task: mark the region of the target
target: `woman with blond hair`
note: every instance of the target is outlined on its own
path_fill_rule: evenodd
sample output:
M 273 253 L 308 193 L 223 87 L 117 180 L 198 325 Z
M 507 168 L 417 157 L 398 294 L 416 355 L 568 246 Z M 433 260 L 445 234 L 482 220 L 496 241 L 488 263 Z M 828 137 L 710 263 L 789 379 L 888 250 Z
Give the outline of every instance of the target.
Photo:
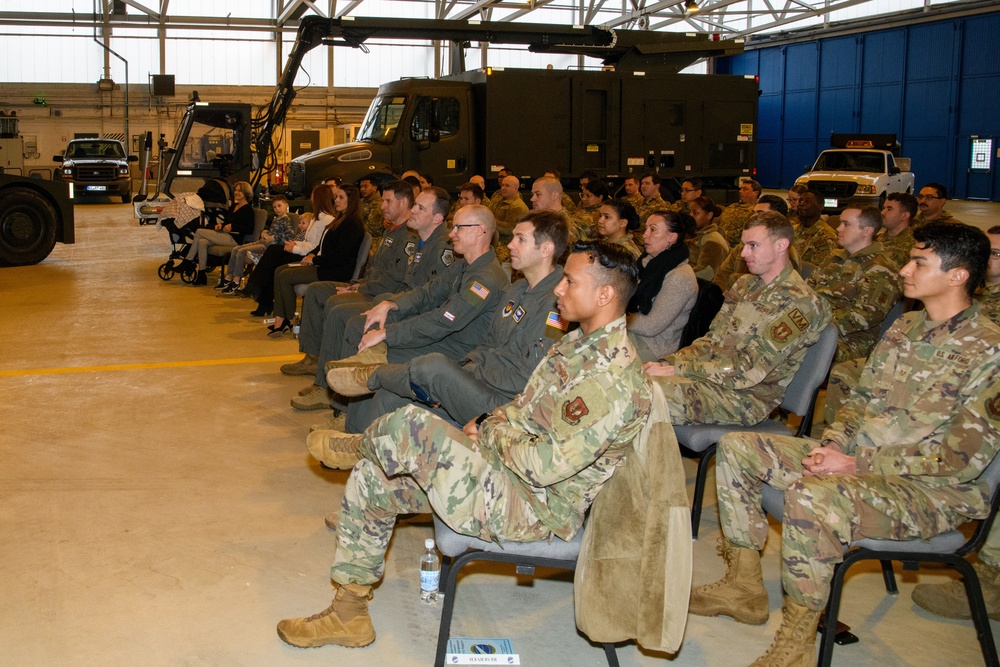
M 253 196 L 253 191 L 249 182 L 241 181 L 234 186 L 233 203 L 223 216 L 221 221 L 216 223 L 212 229 L 202 227 L 196 231 L 192 239 L 190 249 L 184 262 L 190 265 L 197 258 L 198 273 L 192 285 L 207 285 L 206 273 L 208 257 L 208 247 L 213 246 L 222 246 L 235 247 L 244 242 L 244 237 L 254 233 L 254 214 L 250 202 Z

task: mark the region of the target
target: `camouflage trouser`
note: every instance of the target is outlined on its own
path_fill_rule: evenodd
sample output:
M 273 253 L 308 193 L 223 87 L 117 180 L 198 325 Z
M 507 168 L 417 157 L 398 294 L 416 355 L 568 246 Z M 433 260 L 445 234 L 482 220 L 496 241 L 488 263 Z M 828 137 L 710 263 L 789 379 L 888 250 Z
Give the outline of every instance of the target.
M 829 377 L 824 406 L 824 417 L 827 425 L 833 424 L 836 420 L 836 413 L 846 404 L 852 390 L 859 382 L 862 370 L 867 360 L 866 358 L 856 358 L 834 364 Z
M 670 411 L 670 420 L 673 425 L 712 424 L 755 425 L 768 417 L 772 409 L 752 396 L 736 392 L 708 382 L 701 382 L 678 376 L 652 378 L 661 388 Z
M 963 520 L 946 506 L 929 496 L 926 487 L 901 477 L 828 475 L 802 476 L 802 460 L 818 442 L 789 436 L 770 436 L 751 433 L 732 433 L 721 438 L 717 453 L 717 487 L 721 523 L 727 539 L 739 547 L 762 549 L 768 533 L 768 524 L 761 506 L 761 488 L 764 483 L 785 492 L 782 526 L 782 582 L 785 593 L 794 601 L 817 611 L 825 607 L 834 570 L 851 542 L 865 537 L 902 540 L 926 538 L 952 528 Z
M 434 512 L 456 532 L 494 541 L 533 541 L 547 538 L 550 533 L 520 498 L 507 471 L 493 454 L 485 451 L 448 422 L 416 406 L 409 406 L 377 419 L 365 432 L 361 447 L 362 459 L 352 471 L 345 490 L 337 532 L 337 552 L 331 571 L 331 578 L 338 583 L 372 584 L 381 578 L 384 570 L 384 556 L 398 514 Z

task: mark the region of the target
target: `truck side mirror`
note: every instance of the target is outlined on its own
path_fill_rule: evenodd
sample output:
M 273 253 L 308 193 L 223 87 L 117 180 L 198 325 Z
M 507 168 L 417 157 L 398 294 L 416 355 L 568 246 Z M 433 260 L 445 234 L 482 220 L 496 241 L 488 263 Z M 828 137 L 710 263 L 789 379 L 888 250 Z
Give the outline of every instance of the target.
M 900 168 L 896 166 L 893 166 L 889 168 L 889 175 L 897 175 L 901 173 L 901 172 Z
M 134 155 L 128 155 L 127 157 L 127 161 L 131 163 L 132 162 L 138 162 L 138 156 L 133 154 Z
M 54 155 L 53 157 L 53 161 L 58 163 L 62 163 L 64 161 L 64 157 L 61 155 Z
M 434 128 L 429 131 L 429 141 L 435 143 L 440 141 L 441 135 L 440 129 Z

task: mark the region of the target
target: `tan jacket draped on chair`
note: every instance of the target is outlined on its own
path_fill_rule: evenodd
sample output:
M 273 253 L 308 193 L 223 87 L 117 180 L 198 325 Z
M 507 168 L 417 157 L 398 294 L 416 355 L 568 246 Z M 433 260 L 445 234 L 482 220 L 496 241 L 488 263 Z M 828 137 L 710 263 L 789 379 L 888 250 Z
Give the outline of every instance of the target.
M 680 648 L 685 631 L 692 573 L 692 545 L 690 511 L 680 453 L 662 393 L 654 383 L 654 401 L 647 424 L 633 444 L 633 451 L 605 485 L 592 505 L 575 574 L 574 592 L 577 627 L 593 641 L 614 643 L 634 639 L 643 648 L 674 653 Z

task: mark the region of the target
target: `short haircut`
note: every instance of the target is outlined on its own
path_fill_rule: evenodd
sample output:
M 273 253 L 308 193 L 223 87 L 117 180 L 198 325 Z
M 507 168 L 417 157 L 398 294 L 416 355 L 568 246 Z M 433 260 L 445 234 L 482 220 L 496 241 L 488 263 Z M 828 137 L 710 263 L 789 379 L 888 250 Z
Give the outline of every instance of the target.
M 450 212 L 452 200 L 450 195 L 444 189 L 432 186 L 423 188 L 422 193 L 431 193 L 436 198 L 432 206 L 432 213 L 439 214 L 446 218 Z
M 590 183 L 594 181 L 601 180 L 599 175 L 595 171 L 591 170 L 585 170 L 580 174 L 579 179 L 587 179 L 588 183 Z
M 616 198 L 606 201 L 603 205 L 612 207 L 616 212 L 619 218 L 627 220 L 627 231 L 634 231 L 638 229 L 640 225 L 641 219 L 631 202 L 625 198 Z
M 535 183 L 539 184 L 541 188 L 549 193 L 555 193 L 562 194 L 563 190 L 561 182 L 558 178 L 546 176 L 542 176 L 535 180 Z
M 902 210 L 908 212 L 911 218 L 915 217 L 919 209 L 916 197 L 909 193 L 894 192 L 896 193 L 890 193 L 886 196 L 887 201 L 891 201 L 898 202 Z
M 419 180 L 416 176 L 407 176 L 402 179 L 406 183 L 410 184 L 411 188 L 413 187 L 420 188 L 422 187 Z
M 561 177 L 561 171 L 555 168 L 550 168 L 546 170 L 546 173 L 551 174 L 553 178 L 560 179 Z
M 921 187 L 921 189 L 928 188 L 934 188 L 937 192 L 937 196 L 944 199 L 948 198 L 947 188 L 943 185 L 939 183 L 935 182 L 930 182 Z
M 766 194 L 761 196 L 758 200 L 758 204 L 765 204 L 769 205 L 771 211 L 775 211 L 784 216 L 788 216 L 788 203 L 782 198 L 775 195 Z M 802 186 L 804 190 L 806 188 Z
M 544 209 L 533 209 L 518 218 L 517 223 L 526 222 L 530 223 L 534 226 L 533 236 L 536 247 L 547 241 L 552 242 L 554 246 L 553 261 L 558 260 L 565 252 L 568 243 L 569 227 L 566 217 L 561 213 Z
M 413 192 L 412 185 L 406 181 L 397 179 L 391 180 L 384 184 L 383 189 L 383 193 L 387 192 L 391 192 L 393 196 L 396 200 L 407 199 L 411 208 L 413 204 Z
M 881 212 L 875 206 L 859 204 L 849 204 L 843 210 L 853 209 L 859 211 L 859 224 L 864 227 L 873 229 L 873 237 L 882 229 L 882 219 Z
M 641 177 L 635 174 L 630 172 L 625 178 L 624 181 L 634 180 L 638 185 L 639 181 L 640 183 Z
M 824 201 L 824 196 L 818 191 L 807 187 L 806 192 L 800 193 L 800 197 L 808 194 L 813 196 L 822 208 Z
M 378 188 L 378 180 L 373 176 L 367 175 L 361 177 L 358 182 L 359 184 L 363 183 L 367 181 L 374 187 Z
M 756 181 L 751 179 L 747 179 L 742 182 L 749 184 L 754 191 L 759 197 L 762 191 L 762 187 L 760 183 Z
M 272 195 L 271 200 L 272 204 L 278 201 L 282 201 L 286 203 L 287 205 L 288 201 L 288 200 L 286 196 L 281 194 L 275 194 L 277 195 Z
M 603 240 L 583 242 L 573 243 L 572 252 L 586 254 L 592 267 L 596 268 L 595 274 L 601 286 L 610 285 L 615 291 L 621 311 L 623 314 L 638 285 L 639 269 L 637 261 L 633 254 L 623 246 Z
M 801 184 L 796 184 L 789 188 L 789 192 L 793 192 L 800 195 L 804 193 L 809 190 L 808 186 L 800 183 Z
M 714 200 L 706 196 L 701 196 L 689 203 L 694 205 L 706 212 L 710 213 L 717 218 L 722 214 L 722 209 L 715 204 Z
M 587 190 L 589 192 L 594 196 L 600 197 L 603 201 L 609 198 L 611 194 L 610 190 L 606 183 L 599 179 L 591 179 L 583 189 Z
M 473 197 L 478 200 L 482 201 L 485 195 L 483 188 L 478 184 L 470 181 L 464 184 L 460 187 L 460 192 L 471 192 Z
M 648 171 L 643 174 L 642 179 L 650 178 L 652 183 L 656 185 L 660 185 L 662 181 L 661 177 L 654 171 Z
M 760 226 L 765 228 L 771 241 L 776 241 L 780 239 L 787 239 L 790 245 L 794 239 L 794 229 L 788 219 L 784 216 L 774 211 L 767 211 L 759 213 L 748 221 L 745 226 L 745 230 Z
M 694 233 L 696 228 L 696 223 L 693 217 L 687 213 L 669 210 L 657 210 L 650 213 L 646 220 L 647 228 L 650 224 L 650 219 L 655 216 L 663 219 L 666 223 L 669 231 L 678 234 L 678 238 L 677 243 L 682 243 L 688 237 Z
M 969 273 L 969 280 L 964 284 L 968 296 L 972 297 L 985 278 L 991 250 L 989 239 L 980 229 L 962 223 L 950 222 L 936 222 L 932 221 L 917 228 L 913 232 L 915 243 L 933 251 L 941 260 L 941 268 L 945 271 L 955 268 L 965 268 Z
M 692 189 L 702 191 L 704 190 L 704 183 L 702 179 L 698 177 L 693 177 L 689 178 L 685 178 L 682 182 L 682 184 L 686 182 L 691 185 Z
M 464 218 L 472 218 L 471 224 L 477 224 L 483 226 L 491 240 L 496 229 L 496 221 L 492 211 L 487 207 L 479 204 L 475 204 L 459 209 L 455 216 L 461 215 Z M 432 189 L 428 188 L 425 191 Z

